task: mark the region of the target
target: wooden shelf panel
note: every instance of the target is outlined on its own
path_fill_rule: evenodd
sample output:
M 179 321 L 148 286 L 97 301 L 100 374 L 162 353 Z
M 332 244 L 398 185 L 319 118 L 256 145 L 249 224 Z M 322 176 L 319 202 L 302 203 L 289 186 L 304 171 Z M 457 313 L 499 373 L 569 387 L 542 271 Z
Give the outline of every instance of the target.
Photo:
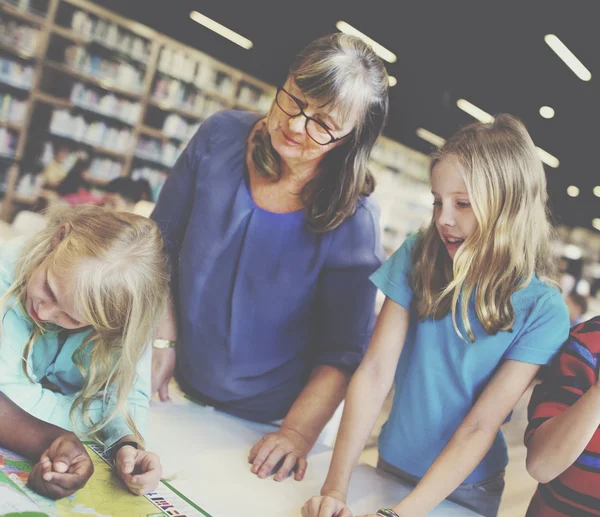
M 78 34 L 72 30 L 56 25 L 52 25 L 51 29 L 54 34 L 61 36 L 74 42 L 80 44 L 86 45 L 93 42 L 92 40 L 83 36 Z
M 68 100 L 68 99 L 61 98 L 45 93 L 39 92 L 34 95 L 34 100 L 46 104 L 59 108 L 66 109 L 73 109 L 78 110 L 95 115 L 102 118 L 110 119 L 131 127 L 135 127 L 136 124 L 130 121 L 109 113 L 98 110 L 86 105 Z
M 36 92 L 33 96 L 33 100 L 59 108 L 72 109 L 73 105 L 69 100 L 61 98 L 42 92 Z
M 86 146 L 92 150 L 92 152 L 102 154 L 114 158 L 118 160 L 124 160 L 128 158 L 131 153 L 125 153 L 112 150 L 96 144 L 88 142 L 84 140 L 77 139 L 70 135 L 57 132 L 53 131 L 49 131 L 49 134 L 55 137 L 60 138 L 66 139 L 78 144 Z
M 41 26 L 45 24 L 45 19 L 41 16 L 37 15 L 25 10 L 19 9 L 5 2 L 0 1 L 0 12 L 3 12 L 10 16 L 36 25 Z
M 103 43 L 102 41 L 84 36 L 70 29 L 57 25 L 53 25 L 51 29 L 53 34 L 60 36 L 73 42 L 80 45 L 99 47 L 115 55 L 115 56 L 138 65 L 146 66 L 147 62 L 145 59 L 129 54 L 117 48 L 112 47 Z
M 166 140 L 167 136 L 160 130 L 155 128 L 152 128 L 148 126 L 142 125 L 139 129 L 140 133 L 157 139 Z
M 232 104 L 232 96 L 227 95 L 219 91 L 206 86 L 201 86 L 197 85 L 194 81 L 189 81 L 185 79 L 180 78 L 170 73 L 159 70 L 157 70 L 155 74 L 163 75 L 173 80 L 178 81 L 196 90 L 206 96 L 212 98 L 222 101 L 227 104 Z
M 22 59 L 31 60 L 39 59 L 35 52 L 29 49 L 24 48 L 8 44 L 0 41 L 0 50 L 7 52 Z
M 11 130 L 16 132 L 20 132 L 22 129 L 22 123 L 19 123 L 0 118 L 0 127 L 5 127 Z
M 149 104 L 158 108 L 162 110 L 174 113 L 186 118 L 198 121 L 203 121 L 206 117 L 198 113 L 192 112 L 161 101 L 156 100 L 152 98 L 148 102 Z
M 183 142 L 189 139 L 188 138 L 179 136 L 171 135 L 166 133 L 162 130 L 143 125 L 139 129 L 140 133 L 151 137 L 165 141 L 174 140 L 179 142 Z
M 151 163 L 160 167 L 164 169 L 170 169 L 173 165 L 166 165 L 159 157 L 155 157 L 136 150 L 133 155 L 133 160 L 139 160 Z
M 43 64 L 47 67 L 60 72 L 64 73 L 81 80 L 100 87 L 105 90 L 113 92 L 134 99 L 140 99 L 141 95 L 116 84 L 113 80 L 106 78 L 100 78 L 80 71 L 67 65 L 53 61 L 48 60 Z
M 151 40 L 155 39 L 159 33 L 148 27 L 129 19 L 123 17 L 96 4 L 85 0 L 62 0 L 62 1 L 80 9 L 121 26 L 124 29 L 146 39 Z

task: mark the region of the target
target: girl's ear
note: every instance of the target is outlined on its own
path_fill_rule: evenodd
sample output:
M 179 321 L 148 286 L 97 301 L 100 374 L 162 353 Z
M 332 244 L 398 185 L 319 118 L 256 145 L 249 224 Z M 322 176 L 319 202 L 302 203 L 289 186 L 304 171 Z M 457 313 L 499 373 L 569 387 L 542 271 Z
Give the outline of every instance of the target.
M 55 233 L 52 238 L 52 249 L 56 248 L 61 241 L 69 235 L 71 228 L 68 223 L 63 223 L 58 229 Z

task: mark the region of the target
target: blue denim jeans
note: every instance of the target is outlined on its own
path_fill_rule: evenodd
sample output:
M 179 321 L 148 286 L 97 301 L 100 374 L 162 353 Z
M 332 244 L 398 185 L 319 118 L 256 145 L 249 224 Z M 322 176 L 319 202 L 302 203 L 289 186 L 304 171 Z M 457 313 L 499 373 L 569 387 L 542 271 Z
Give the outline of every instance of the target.
M 504 476 L 506 472 L 502 471 L 492 477 L 483 481 L 471 484 L 461 484 L 447 499 L 467 508 L 485 517 L 497 517 L 500 504 L 505 485 Z M 377 468 L 380 470 L 411 484 L 415 485 L 422 479 L 407 473 L 389 464 L 379 457 Z

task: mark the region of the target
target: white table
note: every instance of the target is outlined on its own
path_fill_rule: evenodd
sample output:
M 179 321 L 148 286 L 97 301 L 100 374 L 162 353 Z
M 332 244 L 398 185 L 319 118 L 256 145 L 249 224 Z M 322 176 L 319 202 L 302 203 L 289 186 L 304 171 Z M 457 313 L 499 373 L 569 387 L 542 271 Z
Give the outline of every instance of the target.
M 269 479 L 262 480 L 251 473 L 247 458 L 250 449 L 262 435 L 273 430 L 273 426 L 245 421 L 187 400 L 177 390 L 171 390 L 172 402 L 164 403 L 153 401 L 151 405 L 147 447 L 160 455 L 165 477 L 178 490 L 214 517 L 300 517 L 300 509 L 306 500 L 318 494 L 327 472 L 332 452 L 329 447 L 317 443 L 308 459 L 308 468 L 304 481 L 298 482 L 291 478 L 279 483 Z M 407 495 L 410 490 L 408 486 L 368 465 L 358 465 L 354 472 L 349 491 L 349 508 L 357 515 L 375 511 L 379 508 L 391 506 Z M 453 503 L 446 501 L 429 513 L 429 517 L 477 517 L 475 513 Z

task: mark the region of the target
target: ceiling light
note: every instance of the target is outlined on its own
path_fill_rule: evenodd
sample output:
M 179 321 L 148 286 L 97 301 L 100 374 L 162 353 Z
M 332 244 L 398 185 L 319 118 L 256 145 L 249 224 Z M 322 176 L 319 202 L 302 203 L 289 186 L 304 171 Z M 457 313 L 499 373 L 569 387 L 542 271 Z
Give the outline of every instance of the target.
M 542 106 L 539 111 L 540 115 L 544 118 L 549 119 L 553 118 L 555 114 L 555 112 L 553 108 L 548 106 Z
M 590 72 L 556 35 L 552 34 L 546 34 L 544 40 L 548 45 L 557 55 L 575 74 L 579 78 L 584 81 L 590 81 L 592 76 Z
M 594 195 L 598 197 L 600 197 L 600 186 L 595 186 L 593 190 Z
M 582 249 L 577 246 L 572 244 L 567 244 L 564 249 L 563 254 L 567 259 L 574 260 L 580 260 L 583 254 Z
M 423 128 L 418 128 L 416 131 L 417 136 L 437 147 L 443 146 L 446 140 L 443 138 Z
M 247 50 L 252 48 L 253 44 L 250 40 L 231 30 L 217 22 L 203 15 L 197 11 L 192 11 L 190 14 L 190 18 L 194 21 L 202 25 Z
M 464 99 L 459 99 L 456 106 L 481 122 L 485 123 L 494 122 L 494 117 L 488 113 Z M 560 163 L 558 159 L 549 153 L 538 147 L 535 147 L 542 162 L 553 168 L 559 167 Z
M 572 185 L 567 188 L 567 192 L 569 196 L 573 197 L 577 197 L 579 195 L 580 191 L 578 187 L 573 185 Z
M 600 231 L 600 218 L 594 218 L 592 222 L 592 224 L 596 229 Z
M 468 101 L 464 99 L 459 99 L 457 102 L 458 109 L 459 108 L 473 117 L 478 120 L 485 123 L 491 122 L 495 119 L 493 116 L 474 105 Z
M 396 85 L 397 83 L 397 79 L 393 76 L 389 76 L 389 87 L 392 87 Z
M 560 164 L 559 160 L 551 154 L 536 146 L 536 150 L 541 161 L 547 165 L 553 168 L 558 168 Z
M 394 63 L 397 59 L 396 55 L 358 30 L 344 21 L 338 21 L 336 24 L 337 29 L 341 32 L 359 37 L 366 43 L 370 45 L 375 53 L 384 60 L 390 63 Z

